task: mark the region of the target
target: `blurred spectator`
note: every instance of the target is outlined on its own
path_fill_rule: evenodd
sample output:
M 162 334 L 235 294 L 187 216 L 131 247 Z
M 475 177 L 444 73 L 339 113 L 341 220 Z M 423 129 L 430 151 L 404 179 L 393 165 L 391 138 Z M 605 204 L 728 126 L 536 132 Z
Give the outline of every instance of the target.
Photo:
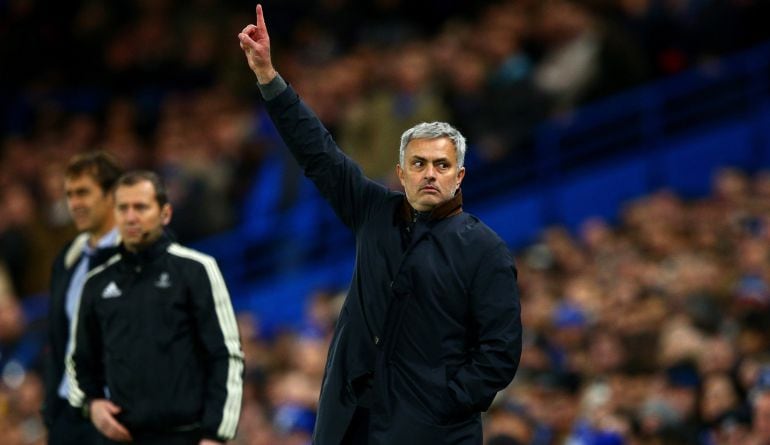
M 387 183 L 396 184 L 395 167 L 398 161 L 399 135 L 406 129 L 421 122 L 444 121 L 448 116 L 448 112 L 440 100 L 432 83 L 432 68 L 427 50 L 423 44 L 415 43 L 385 51 L 378 67 L 382 74 L 379 85 L 370 97 L 365 98 L 351 109 L 340 129 L 341 139 L 340 145 L 346 148 L 359 164 L 368 177 Z
M 573 0 L 548 0 L 543 3 L 537 15 L 538 27 L 537 32 L 544 49 L 544 54 L 535 71 L 535 83 L 549 94 L 557 110 L 567 110 L 574 106 L 637 84 L 646 79 L 646 68 L 642 54 L 633 41 L 620 29 L 609 23 L 605 23 L 589 9 L 585 2 Z
M 18 390 L 32 371 L 38 371 L 40 367 L 40 353 L 45 342 L 45 334 L 39 323 L 32 324 L 27 319 L 20 303 L 14 298 L 0 298 L 0 386 L 4 386 L 12 390 Z
M 482 18 L 470 29 L 463 28 L 456 24 L 446 29 L 435 41 L 434 46 L 443 49 L 434 56 L 442 69 L 439 75 L 447 76 L 445 96 L 455 121 L 461 123 L 475 147 L 470 153 L 485 163 L 499 160 L 510 154 L 521 156 L 531 142 L 531 135 L 536 124 L 547 114 L 546 96 L 532 83 L 532 58 L 525 52 L 524 43 L 528 33 L 528 11 L 524 3 L 509 3 L 489 6 L 483 13 Z M 464 41 L 458 41 L 458 32 L 461 37 Z
M 46 435 L 45 428 L 39 414 L 39 408 L 43 399 L 43 386 L 39 377 L 33 373 L 28 373 L 24 377 L 19 386 L 10 392 L 9 410 L 14 418 L 12 423 L 14 423 L 20 437 L 19 444 L 32 444 L 41 445 L 45 443 Z
M 49 277 L 49 268 L 40 267 L 41 262 L 52 262 L 57 250 L 72 230 L 65 227 L 60 230 L 56 230 L 48 225 L 38 212 L 31 191 L 20 183 L 12 183 L 5 186 L 0 194 L 0 211 L 3 215 L 0 219 L 0 249 L 4 263 L 8 266 L 12 281 L 19 296 L 28 296 L 44 291 Z
M 750 444 L 765 445 L 770 444 L 770 389 L 765 385 L 760 385 L 756 390 L 752 398 L 752 434 Z
M 486 418 L 484 435 L 486 445 L 522 445 L 532 443 L 535 431 L 535 421 L 526 410 L 524 406 L 511 400 L 493 406 L 488 412 Z
M 717 422 L 715 426 L 708 435 L 700 440 L 707 444 L 741 445 L 746 444 L 751 444 L 751 426 L 752 422 L 751 415 L 746 408 L 725 412 Z
M 17 288 L 22 291 L 23 279 L 26 273 L 27 258 L 29 254 L 29 241 L 23 232 L 23 228 L 13 223 L 6 206 L 2 205 L 0 208 L 0 258 L 2 258 L 2 263 L 7 273 L 5 277 L 7 281 L 5 288 L 8 292 L 12 292 Z M 6 201 L 4 192 L 2 202 L 5 203 Z
M 720 428 L 728 415 L 736 416 L 747 407 L 741 406 L 741 396 L 733 380 L 730 375 L 723 373 L 714 373 L 706 376 L 703 381 L 699 398 L 699 421 L 707 428 Z

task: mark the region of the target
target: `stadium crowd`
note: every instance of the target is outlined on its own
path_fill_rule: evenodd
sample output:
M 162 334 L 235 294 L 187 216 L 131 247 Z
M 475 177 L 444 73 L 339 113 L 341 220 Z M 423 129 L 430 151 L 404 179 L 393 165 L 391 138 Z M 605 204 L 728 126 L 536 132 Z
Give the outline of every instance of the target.
M 498 398 L 485 418 L 487 444 L 767 444 L 770 439 L 770 336 L 766 328 L 770 320 L 770 173 L 764 172 L 752 177 L 728 168 L 717 175 L 712 196 L 688 203 L 665 190 L 627 204 L 617 227 L 591 219 L 574 235 L 557 226 L 544 231 L 541 241 L 518 253 L 525 339 L 524 354 L 517 379 Z M 243 413 L 236 444 L 308 444 L 329 340 L 342 295 L 321 291 L 309 297 L 303 329 L 264 333 L 255 314 L 240 313 L 238 319 L 246 361 Z M 42 443 L 45 433 L 38 411 L 42 391 L 34 354 L 41 345 L 41 323 L 25 325 L 19 301 L 6 295 L 0 306 L 0 365 L 3 369 L 0 393 L 0 426 L 4 443 Z
M 578 235 L 556 227 L 544 232 L 542 241 L 517 254 L 526 333 L 524 355 L 519 374 L 485 418 L 488 444 L 673 444 L 770 443 L 770 261 L 770 174 L 747 175 L 727 169 L 715 179 L 713 196 L 688 203 L 665 191 L 629 204 L 617 227 L 589 220 Z M 45 295 L 53 256 L 74 233 L 64 203 L 62 169 L 72 154 L 102 146 L 118 156 L 126 168 L 145 167 L 158 171 L 167 182 L 176 213 L 172 230 L 185 242 L 223 231 L 241 221 L 241 206 L 262 160 L 281 148 L 260 107 L 255 86 L 244 67 L 234 34 L 251 18 L 252 8 L 212 1 L 75 1 L 52 5 L 33 0 L 0 2 L 0 60 L 11 61 L 0 70 L 0 423 L 0 438 L 4 444 L 44 444 L 45 430 L 38 416 L 41 398 L 40 355 L 46 340 L 39 295 Z M 767 1 L 677 0 L 513 0 L 496 2 L 308 1 L 264 2 L 275 21 L 276 53 L 284 74 L 368 173 L 389 184 L 398 133 L 414 121 L 445 119 L 456 123 L 472 143 L 468 165 L 481 172 L 485 163 L 526 159 L 532 128 L 542 119 L 618 91 L 768 39 Z M 240 313 L 239 320 L 247 367 L 243 415 L 236 444 L 308 444 L 330 334 L 341 299 L 334 291 L 320 291 L 309 299 L 305 329 L 266 334 L 256 314 Z M 289 206 L 293 196 L 288 185 L 282 192 Z

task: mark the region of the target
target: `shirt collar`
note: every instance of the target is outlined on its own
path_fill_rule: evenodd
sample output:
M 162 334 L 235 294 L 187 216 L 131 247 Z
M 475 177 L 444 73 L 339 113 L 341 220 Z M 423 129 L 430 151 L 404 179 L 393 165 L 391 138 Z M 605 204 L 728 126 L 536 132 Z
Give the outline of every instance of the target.
M 83 250 L 84 254 L 89 255 L 93 255 L 97 249 L 100 249 L 117 245 L 119 237 L 117 227 L 115 227 L 100 238 L 97 242 L 95 247 L 91 247 L 89 243 L 85 243 Z

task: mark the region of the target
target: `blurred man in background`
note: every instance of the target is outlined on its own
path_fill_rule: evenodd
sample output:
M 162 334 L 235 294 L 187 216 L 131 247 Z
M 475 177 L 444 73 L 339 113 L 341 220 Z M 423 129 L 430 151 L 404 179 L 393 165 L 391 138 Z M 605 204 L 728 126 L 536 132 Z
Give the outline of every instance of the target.
M 44 410 L 44 418 L 49 430 L 49 443 L 59 445 L 69 444 L 87 445 L 96 441 L 99 436 L 91 423 L 70 407 L 67 401 L 69 386 L 65 373 L 65 357 L 72 319 L 79 301 L 87 272 L 99 265 L 113 253 L 119 241 L 119 235 L 115 226 L 112 188 L 122 172 L 115 160 L 104 152 L 98 151 L 76 156 L 65 169 L 65 190 L 68 209 L 77 229 L 83 232 L 60 252 L 53 266 L 50 291 L 49 314 L 49 344 L 45 379 L 46 395 Z
M 117 253 L 88 275 L 74 325 L 67 361 L 67 371 L 71 379 L 69 399 L 72 406 L 81 409 L 110 443 L 132 441 L 139 444 L 188 445 L 209 445 L 224 442 L 234 437 L 241 411 L 243 359 L 237 326 L 228 291 L 214 258 L 174 243 L 164 229 L 170 222 L 172 211 L 165 188 L 156 174 L 144 170 L 122 175 L 115 188 L 115 217 L 122 240 Z

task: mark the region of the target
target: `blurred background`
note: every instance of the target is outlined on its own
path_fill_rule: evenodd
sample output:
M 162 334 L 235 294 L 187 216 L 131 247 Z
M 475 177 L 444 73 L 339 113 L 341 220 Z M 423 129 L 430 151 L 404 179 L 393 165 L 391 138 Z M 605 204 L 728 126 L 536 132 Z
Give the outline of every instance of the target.
M 484 417 L 487 445 L 520 444 L 770 444 L 770 26 L 770 2 L 759 0 L 520 0 L 463 2 L 458 0 L 268 0 L 263 2 L 276 66 L 371 177 L 397 189 L 394 172 L 400 132 L 420 121 L 449 120 L 468 137 L 467 176 L 463 186 L 465 206 L 503 236 L 518 260 L 526 346 L 518 375 Z M 167 181 L 175 211 L 171 227 L 179 241 L 214 255 L 223 271 L 237 312 L 246 360 L 246 391 L 237 444 L 309 444 L 329 338 L 353 268 L 353 240 L 287 154 L 268 117 L 235 36 L 254 19 L 254 2 L 205 0 L 73 1 L 0 0 L 0 443 L 44 444 L 46 432 L 39 415 L 49 272 L 54 255 L 74 235 L 63 194 L 63 167 L 72 155 L 91 149 L 107 149 L 128 168 L 153 168 Z

